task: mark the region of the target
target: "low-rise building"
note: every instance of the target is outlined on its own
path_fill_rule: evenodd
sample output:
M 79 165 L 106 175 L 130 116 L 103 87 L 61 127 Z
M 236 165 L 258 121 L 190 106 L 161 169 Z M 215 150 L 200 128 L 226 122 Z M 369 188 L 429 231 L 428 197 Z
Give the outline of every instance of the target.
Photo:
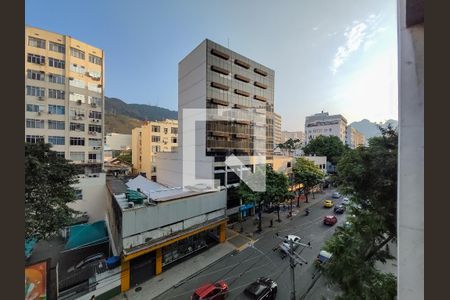
M 329 162 L 327 162 L 327 157 L 325 156 L 302 156 L 302 157 L 311 161 L 326 174 L 328 174 L 327 173 Z
M 109 198 L 107 202 L 107 218 L 113 251 L 120 254 L 122 259 L 121 290 L 125 291 L 161 273 L 173 263 L 217 243 L 225 241 L 227 219 L 226 214 L 226 191 L 220 191 L 203 187 L 168 187 L 139 175 L 135 178 L 125 182 L 114 177 L 108 180 Z
M 132 162 L 134 171 L 142 174 L 156 182 L 157 180 L 157 170 L 155 160 L 155 154 L 161 152 L 167 152 L 176 151 L 178 144 L 178 120 L 173 120 L 167 119 L 163 121 L 156 121 L 146 122 L 143 126 L 132 129 Z

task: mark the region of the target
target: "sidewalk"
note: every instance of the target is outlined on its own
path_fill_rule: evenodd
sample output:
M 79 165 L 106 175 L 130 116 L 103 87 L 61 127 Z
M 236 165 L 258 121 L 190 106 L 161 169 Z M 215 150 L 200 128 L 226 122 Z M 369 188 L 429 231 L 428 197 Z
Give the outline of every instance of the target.
M 130 299 L 135 300 L 146 300 L 155 298 L 174 286 L 181 284 L 185 280 L 195 275 L 203 269 L 219 260 L 236 249 L 233 245 L 226 241 L 225 243 L 219 244 L 175 266 L 155 277 L 147 281 L 140 285 L 141 289 L 136 292 L 136 288 L 132 288 L 128 291 L 112 298 L 114 300 Z

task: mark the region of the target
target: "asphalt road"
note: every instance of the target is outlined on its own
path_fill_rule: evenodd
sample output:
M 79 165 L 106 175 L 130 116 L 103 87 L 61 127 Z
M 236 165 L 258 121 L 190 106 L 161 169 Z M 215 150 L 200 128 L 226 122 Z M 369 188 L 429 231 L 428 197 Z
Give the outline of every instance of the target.
M 291 281 L 290 276 L 289 257 L 282 259 L 279 250 L 273 250 L 282 241 L 276 237 L 274 230 L 266 228 L 253 245 L 236 254 L 231 254 L 207 268 L 192 278 L 187 279 L 184 283 L 177 287 L 169 290 L 157 298 L 161 300 L 178 299 L 189 299 L 195 290 L 204 283 L 224 280 L 229 284 L 230 292 L 227 299 L 234 299 L 252 282 L 258 277 L 265 276 L 275 280 L 278 285 L 277 299 L 290 299 Z M 333 226 L 323 225 L 323 217 L 328 214 L 334 214 L 332 208 L 324 208 L 321 201 L 310 208 L 310 214 L 306 217 L 303 212 L 294 217 L 292 221 L 284 224 L 277 228 L 279 235 L 293 234 L 301 237 L 304 243 L 311 242 L 312 249 L 300 247 L 296 251 L 309 263 L 295 266 L 296 300 L 305 293 L 312 282 L 312 276 L 316 270 L 313 263 L 325 241 L 333 235 L 337 226 L 345 221 L 345 214 L 337 215 L 338 223 Z M 320 290 L 319 284 L 330 292 L 323 280 L 319 280 L 313 290 Z M 333 190 L 329 190 L 326 194 L 316 196 L 329 199 Z M 334 202 L 340 203 L 342 198 Z

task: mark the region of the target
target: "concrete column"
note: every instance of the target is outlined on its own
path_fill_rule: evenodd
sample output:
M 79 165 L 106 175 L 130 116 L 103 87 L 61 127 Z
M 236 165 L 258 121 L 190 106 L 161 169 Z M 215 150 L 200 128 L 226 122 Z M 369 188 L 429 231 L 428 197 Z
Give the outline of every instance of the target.
M 156 250 L 156 267 L 155 274 L 158 275 L 161 273 L 162 273 L 162 248 L 160 248 Z
M 225 242 L 226 238 L 226 223 L 223 223 L 219 225 L 219 242 L 221 243 Z
M 124 261 L 122 258 L 121 267 L 121 292 L 125 292 L 125 291 L 129 290 L 130 286 L 130 261 Z

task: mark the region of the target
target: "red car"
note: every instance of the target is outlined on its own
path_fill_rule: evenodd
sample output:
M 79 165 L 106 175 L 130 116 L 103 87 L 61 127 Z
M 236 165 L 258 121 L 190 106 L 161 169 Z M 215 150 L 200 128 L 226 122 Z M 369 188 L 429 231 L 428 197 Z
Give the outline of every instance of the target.
M 328 215 L 324 217 L 323 223 L 326 225 L 331 225 L 331 226 L 337 223 L 337 219 L 336 216 L 332 215 Z
M 191 297 L 191 300 L 201 300 L 205 299 L 212 300 L 224 300 L 228 293 L 228 286 L 226 282 L 221 280 L 215 283 L 208 283 L 203 285 L 197 289 Z

